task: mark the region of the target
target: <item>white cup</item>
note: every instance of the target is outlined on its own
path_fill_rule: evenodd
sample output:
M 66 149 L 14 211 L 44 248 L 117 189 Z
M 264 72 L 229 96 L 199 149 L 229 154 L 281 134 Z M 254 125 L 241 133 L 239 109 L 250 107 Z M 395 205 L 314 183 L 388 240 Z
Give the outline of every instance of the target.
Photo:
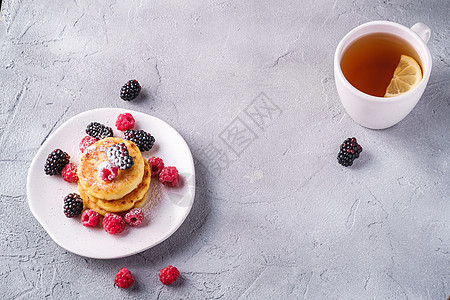
M 417 23 L 413 27 L 409 28 L 393 22 L 385 21 L 375 21 L 360 25 L 348 33 L 340 42 L 337 47 L 334 58 L 334 72 L 336 85 L 340 99 L 345 109 L 352 119 L 362 126 L 373 129 L 382 129 L 390 127 L 398 123 L 410 113 L 421 97 L 429 80 L 432 64 L 431 56 L 428 48 L 426 44 L 430 38 L 431 32 L 429 27 L 422 23 Z M 341 67 L 341 61 L 342 57 L 349 45 L 356 40 L 368 34 L 374 33 L 389 33 L 400 37 L 407 41 L 415 50 L 420 58 L 423 71 L 423 78 L 417 87 L 406 93 L 395 97 L 389 98 L 378 97 L 363 93 L 354 87 L 348 82 L 343 73 Z

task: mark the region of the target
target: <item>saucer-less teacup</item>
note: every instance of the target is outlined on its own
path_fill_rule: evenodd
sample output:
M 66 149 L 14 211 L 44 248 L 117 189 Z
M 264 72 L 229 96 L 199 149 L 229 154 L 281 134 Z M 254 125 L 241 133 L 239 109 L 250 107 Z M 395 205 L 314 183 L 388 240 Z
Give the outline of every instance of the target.
M 432 64 L 431 56 L 428 48 L 426 45 L 430 37 L 431 32 L 428 26 L 422 23 L 417 23 L 413 27 L 409 28 L 399 24 L 387 21 L 374 21 L 359 26 L 351 31 L 342 39 L 337 47 L 334 58 L 334 67 L 335 81 L 340 99 L 346 111 L 356 122 L 365 127 L 375 129 L 382 129 L 390 127 L 398 123 L 410 113 L 421 97 L 429 80 Z M 423 73 L 423 77 L 420 83 L 414 88 L 406 93 L 390 98 L 379 97 L 370 95 L 359 90 L 352 85 L 346 78 L 342 70 L 341 63 L 343 55 L 352 43 L 364 36 L 376 33 L 385 33 L 396 36 L 409 44 L 416 51 Z

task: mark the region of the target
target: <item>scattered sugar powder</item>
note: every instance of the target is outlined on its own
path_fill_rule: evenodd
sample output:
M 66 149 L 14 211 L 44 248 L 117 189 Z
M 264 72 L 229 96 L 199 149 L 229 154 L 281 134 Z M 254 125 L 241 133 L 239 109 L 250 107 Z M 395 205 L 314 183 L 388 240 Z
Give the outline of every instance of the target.
M 155 209 L 161 201 L 161 200 L 163 196 L 161 185 L 159 182 L 155 182 L 152 180 L 150 184 L 149 191 L 148 189 L 147 201 L 143 207 L 142 206 L 142 211 L 143 209 L 145 215 L 151 215 L 151 214 Z
M 118 167 L 108 161 L 104 161 L 99 165 L 97 169 L 99 178 L 104 181 L 112 181 L 118 174 Z

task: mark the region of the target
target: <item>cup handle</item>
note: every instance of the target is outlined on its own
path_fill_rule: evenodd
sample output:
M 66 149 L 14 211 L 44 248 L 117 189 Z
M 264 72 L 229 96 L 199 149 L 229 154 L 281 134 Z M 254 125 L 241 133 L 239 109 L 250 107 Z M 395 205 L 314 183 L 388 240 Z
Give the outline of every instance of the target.
M 421 39 L 426 43 L 427 43 L 431 35 L 431 31 L 429 27 L 425 24 L 420 22 L 412 26 L 411 29 L 412 30 L 417 34 L 418 34 Z

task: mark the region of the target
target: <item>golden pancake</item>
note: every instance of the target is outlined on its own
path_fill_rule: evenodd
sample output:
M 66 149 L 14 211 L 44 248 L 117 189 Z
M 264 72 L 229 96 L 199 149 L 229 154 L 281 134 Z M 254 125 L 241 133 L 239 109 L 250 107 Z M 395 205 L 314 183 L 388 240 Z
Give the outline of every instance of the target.
M 144 176 L 142 181 L 133 191 L 121 198 L 116 200 L 105 200 L 94 197 L 88 194 L 89 198 L 96 203 L 96 205 L 103 209 L 107 211 L 114 212 L 118 212 L 130 209 L 134 206 L 135 202 L 143 198 L 143 197 L 147 192 L 149 188 L 151 179 L 151 175 L 150 168 L 147 161 L 144 159 Z
M 100 214 L 104 216 L 107 212 L 96 205 L 95 202 L 94 202 L 90 200 L 88 195 L 85 192 L 83 188 L 79 183 L 78 186 L 78 191 L 83 200 L 83 204 L 85 208 L 93 210 Z
M 86 149 L 81 156 L 79 165 L 77 169 L 77 174 L 79 178 L 79 183 L 85 192 L 97 198 L 105 200 L 112 200 L 119 199 L 131 192 L 141 183 L 144 173 L 144 160 L 138 147 L 132 142 L 118 138 L 110 137 L 101 140 L 93 144 Z M 108 160 L 106 153 L 110 146 L 123 142 L 126 146 L 130 156 L 132 156 L 134 164 L 131 168 L 124 170 L 119 170 L 116 178 L 112 182 L 103 181 L 98 175 L 98 166 L 103 162 Z
M 119 212 L 114 212 L 105 210 L 99 207 L 96 203 L 92 201 L 82 188 L 81 185 L 78 185 L 78 189 L 79 193 L 83 200 L 84 207 L 93 210 L 100 214 L 104 216 L 107 213 L 114 213 L 122 215 L 130 209 L 134 207 L 133 205 L 129 208 L 123 211 Z M 137 199 L 136 204 L 138 203 L 145 204 L 146 199 L 147 197 L 147 193 L 145 193 L 142 199 Z
M 144 172 L 144 176 L 143 181 L 139 184 L 137 188 L 130 193 L 124 196 L 123 198 L 115 200 L 110 200 L 106 201 L 92 196 L 87 193 L 79 183 L 78 186 L 78 190 L 83 200 L 85 206 L 95 210 L 100 213 L 112 212 L 117 213 L 127 211 L 134 207 L 137 202 L 141 202 L 141 205 L 145 204 L 145 195 L 147 194 L 151 179 L 151 175 L 150 168 L 147 161 L 144 160 L 145 167 Z
M 142 208 L 146 203 L 147 198 L 147 194 L 146 193 L 145 197 L 144 197 L 136 202 L 135 203 L 133 207 L 134 208 Z

